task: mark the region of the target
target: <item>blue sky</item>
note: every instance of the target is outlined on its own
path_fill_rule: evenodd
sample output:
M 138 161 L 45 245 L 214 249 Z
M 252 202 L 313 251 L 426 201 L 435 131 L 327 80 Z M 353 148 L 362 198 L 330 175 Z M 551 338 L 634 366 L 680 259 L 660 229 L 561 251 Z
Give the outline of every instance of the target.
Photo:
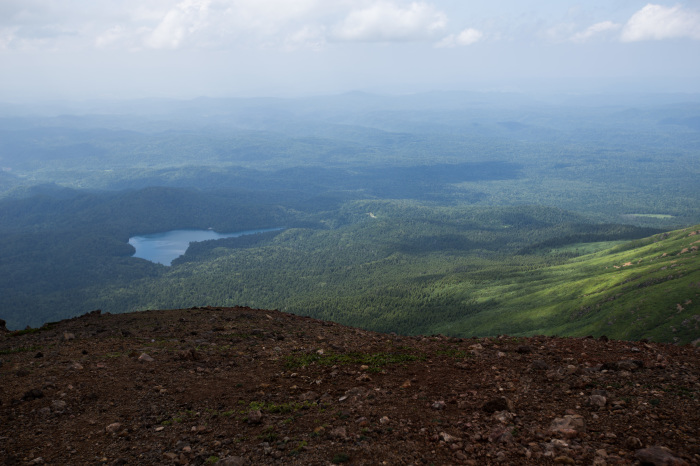
M 388 93 L 406 93 L 433 90 L 596 92 L 609 91 L 700 92 L 700 0 L 650 3 L 636 0 L 536 1 L 494 0 L 490 1 L 454 0 L 413 1 L 391 0 L 0 0 L 0 100 L 162 97 L 302 95 L 360 90 Z

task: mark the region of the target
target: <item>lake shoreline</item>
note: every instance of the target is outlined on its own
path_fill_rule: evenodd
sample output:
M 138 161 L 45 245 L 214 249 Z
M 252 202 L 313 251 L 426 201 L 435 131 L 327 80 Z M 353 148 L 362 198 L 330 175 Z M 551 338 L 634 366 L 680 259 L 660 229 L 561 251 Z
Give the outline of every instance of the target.
M 175 259 L 185 254 L 191 242 L 197 242 L 222 239 L 262 233 L 284 229 L 282 226 L 277 228 L 255 229 L 229 233 L 219 233 L 213 230 L 183 229 L 130 237 L 128 243 L 136 249 L 132 257 L 140 258 L 169 267 Z

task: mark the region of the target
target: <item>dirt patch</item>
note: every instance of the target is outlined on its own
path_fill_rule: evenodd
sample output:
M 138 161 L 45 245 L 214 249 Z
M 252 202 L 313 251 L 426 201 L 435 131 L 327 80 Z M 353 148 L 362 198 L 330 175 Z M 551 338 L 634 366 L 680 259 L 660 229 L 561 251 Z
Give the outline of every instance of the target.
M 0 334 L 0 456 L 8 464 L 329 464 L 638 464 L 645 454 L 664 452 L 681 461 L 697 465 L 700 458 L 700 355 L 695 347 L 587 338 L 513 337 L 462 339 L 440 336 L 408 337 L 376 333 L 280 312 L 238 308 L 201 308 L 116 315 L 91 314 L 29 332 Z

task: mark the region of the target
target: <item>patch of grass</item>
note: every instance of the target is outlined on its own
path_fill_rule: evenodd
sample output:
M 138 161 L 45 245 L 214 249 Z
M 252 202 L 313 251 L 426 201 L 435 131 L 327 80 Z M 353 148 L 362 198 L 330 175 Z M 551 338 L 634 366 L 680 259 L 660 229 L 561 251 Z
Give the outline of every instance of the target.
M 219 457 L 215 456 L 211 456 L 206 459 L 206 464 L 214 464 L 219 462 Z
M 13 348 L 5 350 L 0 350 L 0 355 L 6 355 L 26 352 L 37 351 L 41 350 L 43 348 L 40 346 L 33 346 L 29 347 L 25 347 Z
M 280 414 L 293 413 L 300 410 L 310 408 L 316 406 L 314 403 L 307 401 L 301 402 L 277 403 L 259 402 L 253 401 L 249 405 L 247 409 L 242 412 L 243 413 L 252 410 L 259 410 L 262 412 L 273 414 Z
M 295 455 L 300 453 L 304 447 L 305 447 L 309 444 L 305 441 L 300 441 L 298 445 L 293 449 L 291 450 L 290 454 Z
M 225 333 L 217 335 L 218 338 L 233 339 L 237 339 L 244 340 L 254 338 L 260 338 L 264 335 L 260 334 L 238 333 Z
M 354 353 L 338 354 L 331 353 L 320 355 L 315 353 L 303 355 L 291 355 L 286 357 L 286 367 L 290 369 L 304 367 L 314 364 L 319 364 L 327 366 L 357 364 L 370 366 L 370 371 L 379 371 L 382 367 L 393 364 L 405 363 L 418 360 L 424 360 L 426 355 L 418 355 L 403 353 L 387 353 L 383 352 L 379 353 L 368 354 L 353 352 Z
M 44 330 L 48 330 L 49 328 L 50 327 L 45 328 L 41 327 L 42 328 L 28 328 L 21 330 L 17 330 L 10 333 L 10 336 L 15 336 L 13 337 L 24 335 L 38 333 Z
M 331 461 L 333 464 L 339 464 L 348 462 L 350 459 L 349 455 L 345 453 L 338 453 L 333 456 L 333 457 Z
M 279 435 L 278 434 L 274 432 L 274 427 L 270 426 L 269 426 L 265 428 L 261 434 L 257 436 L 257 438 L 263 441 L 270 442 L 270 443 L 274 442 L 278 439 Z
M 441 356 L 445 356 L 450 357 L 456 359 L 462 359 L 474 356 L 470 353 L 467 353 L 466 351 L 453 348 L 448 348 L 446 347 L 437 351 L 436 350 L 436 355 Z

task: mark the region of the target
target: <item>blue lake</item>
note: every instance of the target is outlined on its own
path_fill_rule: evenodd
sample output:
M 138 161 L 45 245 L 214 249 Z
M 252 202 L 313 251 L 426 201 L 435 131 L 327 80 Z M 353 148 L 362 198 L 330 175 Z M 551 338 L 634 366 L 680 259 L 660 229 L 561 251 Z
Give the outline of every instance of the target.
M 231 233 L 218 233 L 212 230 L 177 230 L 140 236 L 130 237 L 129 242 L 136 250 L 134 257 L 142 258 L 157 263 L 169 266 L 173 260 L 185 253 L 191 242 L 211 240 L 234 237 L 265 232 L 280 230 L 280 228 L 251 230 Z

